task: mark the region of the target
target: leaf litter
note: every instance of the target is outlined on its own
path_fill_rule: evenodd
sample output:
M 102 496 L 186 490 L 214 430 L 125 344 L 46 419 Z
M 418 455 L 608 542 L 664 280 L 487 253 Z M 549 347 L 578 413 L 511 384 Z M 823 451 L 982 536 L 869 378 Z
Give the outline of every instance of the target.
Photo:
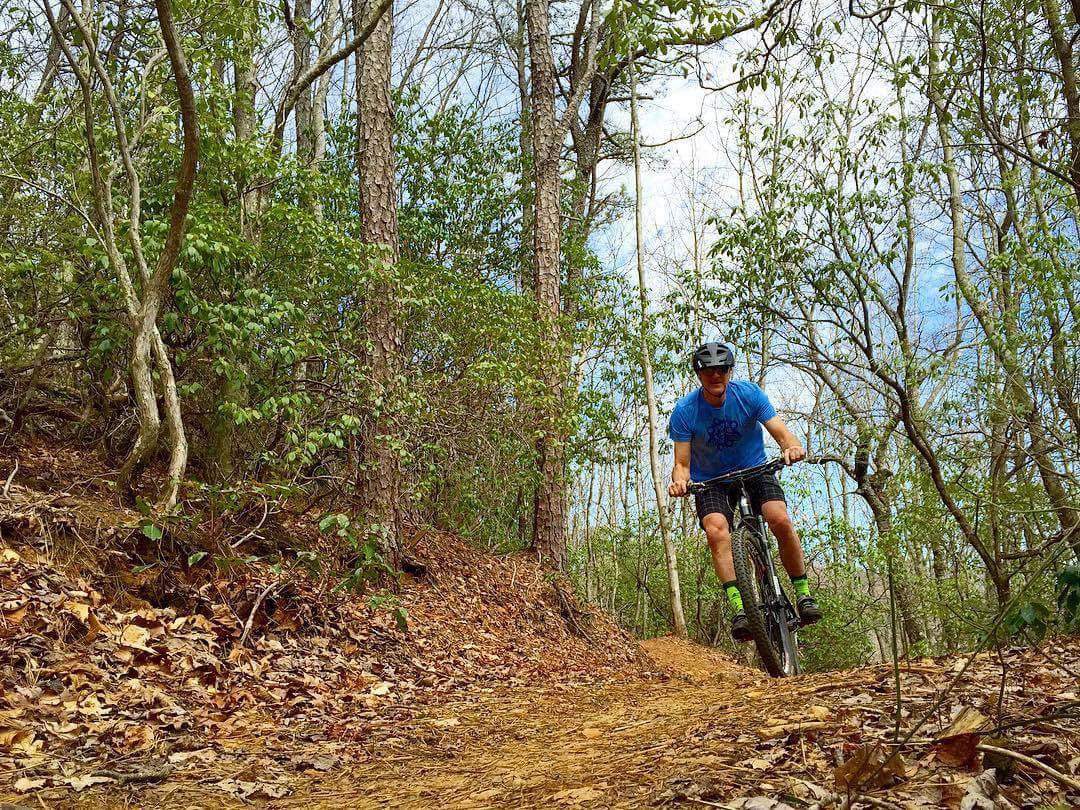
M 79 806 L 199 806 L 246 802 L 319 807 L 638 806 L 991 808 L 1077 806 L 1080 797 L 1036 769 L 980 752 L 983 740 L 1031 757 L 1073 778 L 1080 767 L 1080 703 L 1070 663 L 1080 660 L 1080 639 L 1056 639 L 1039 649 L 979 653 L 941 708 L 907 747 L 894 746 L 892 667 L 880 665 L 774 682 L 708 648 L 668 637 L 637 644 L 600 613 L 568 601 L 526 555 L 490 557 L 445 534 L 422 533 L 412 538 L 411 551 L 428 569 L 423 579 L 408 581 L 398 596 L 409 617 L 404 629 L 390 612 L 257 562 L 226 572 L 136 570 L 129 545 L 146 542 L 139 513 L 115 506 L 108 489 L 54 482 L 51 491 L 14 484 L 0 510 L 0 770 L 0 801 L 78 802 Z M 901 663 L 901 733 L 914 726 L 963 667 L 964 656 Z M 282 514 L 280 531 L 313 533 L 312 519 Z M 71 565 L 71 555 L 103 548 L 94 564 Z M 72 470 L 87 461 L 64 451 Z M 54 457 L 38 464 L 66 470 Z

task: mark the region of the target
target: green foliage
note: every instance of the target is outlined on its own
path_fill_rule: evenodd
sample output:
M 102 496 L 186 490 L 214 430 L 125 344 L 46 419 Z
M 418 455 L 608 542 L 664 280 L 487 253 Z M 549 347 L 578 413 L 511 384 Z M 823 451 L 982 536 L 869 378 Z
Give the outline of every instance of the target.
M 1070 565 L 1057 574 L 1057 592 L 1056 601 L 1061 621 L 1065 628 L 1074 632 L 1080 629 L 1080 565 Z
M 333 590 L 344 590 L 362 593 L 389 577 L 396 577 L 401 574 L 393 568 L 382 553 L 382 549 L 386 547 L 383 536 L 384 528 L 376 525 L 358 526 L 346 514 L 336 513 L 325 516 L 319 523 L 320 532 L 337 539 L 336 545 L 347 550 L 346 568 L 350 569 Z

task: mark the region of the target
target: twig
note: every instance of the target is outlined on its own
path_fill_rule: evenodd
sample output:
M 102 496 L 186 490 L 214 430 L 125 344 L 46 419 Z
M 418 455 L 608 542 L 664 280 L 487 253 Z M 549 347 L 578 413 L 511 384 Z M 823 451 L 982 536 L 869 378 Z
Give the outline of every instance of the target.
M 985 753 L 991 753 L 1010 758 L 1039 770 L 1072 790 L 1080 792 L 1080 781 L 1064 774 L 1044 763 L 1029 756 L 1011 750 L 988 744 L 982 743 L 976 745 L 976 749 Z
M 3 490 L 2 495 L 5 499 L 7 497 L 13 480 L 19 468 L 19 462 L 17 457 L 15 460 L 15 466 L 7 478 Z
M 894 742 L 899 739 L 902 710 L 901 678 L 900 671 L 897 634 L 897 607 L 891 555 L 886 554 L 890 609 L 890 633 L 895 695 L 895 717 L 893 735 Z
M 552 580 L 552 585 L 560 603 L 561 610 L 572 626 L 578 636 L 592 642 L 591 636 L 581 627 L 576 618 L 574 609 L 566 595 L 556 583 Z
M 230 547 L 235 550 L 237 548 L 249 539 L 255 536 L 264 523 L 268 515 L 269 509 L 269 502 L 265 495 L 260 495 L 263 499 L 264 511 L 261 519 L 255 527 L 235 542 L 230 544 Z
M 253 605 L 246 622 L 243 633 L 239 641 L 239 646 L 243 648 L 251 631 L 254 617 L 259 607 L 271 590 L 278 586 L 280 582 L 271 582 L 259 595 L 256 599 Z
M 127 773 L 110 770 L 99 771 L 94 775 L 116 780 L 119 786 L 130 784 L 162 781 L 168 778 L 172 774 L 172 769 L 168 767 L 163 767 L 158 769 Z

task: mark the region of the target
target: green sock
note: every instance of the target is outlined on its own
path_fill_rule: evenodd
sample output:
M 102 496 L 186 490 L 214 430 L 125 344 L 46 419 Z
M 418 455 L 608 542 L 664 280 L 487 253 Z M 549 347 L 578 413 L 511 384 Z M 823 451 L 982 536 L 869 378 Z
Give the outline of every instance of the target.
M 724 587 L 731 606 L 736 612 L 741 612 L 744 608 L 742 598 L 735 581 L 724 583 Z
M 799 576 L 791 577 L 791 581 L 796 595 L 798 597 L 805 597 L 810 595 L 809 586 L 807 576 L 804 574 Z

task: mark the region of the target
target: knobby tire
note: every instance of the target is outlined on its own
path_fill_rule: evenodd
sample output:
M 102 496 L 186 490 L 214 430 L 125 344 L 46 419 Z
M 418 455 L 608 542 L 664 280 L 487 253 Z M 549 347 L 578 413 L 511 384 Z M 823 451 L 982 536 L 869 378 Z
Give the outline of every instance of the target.
M 786 616 L 769 616 L 763 606 L 762 584 L 757 573 L 767 570 L 764 560 L 760 560 L 759 546 L 751 529 L 745 525 L 738 528 L 732 537 L 732 554 L 736 577 L 750 631 L 762 662 L 769 675 L 779 677 L 797 673 L 795 644 L 786 622 Z M 774 640 L 770 632 L 770 625 L 774 625 L 778 631 L 779 639 Z

